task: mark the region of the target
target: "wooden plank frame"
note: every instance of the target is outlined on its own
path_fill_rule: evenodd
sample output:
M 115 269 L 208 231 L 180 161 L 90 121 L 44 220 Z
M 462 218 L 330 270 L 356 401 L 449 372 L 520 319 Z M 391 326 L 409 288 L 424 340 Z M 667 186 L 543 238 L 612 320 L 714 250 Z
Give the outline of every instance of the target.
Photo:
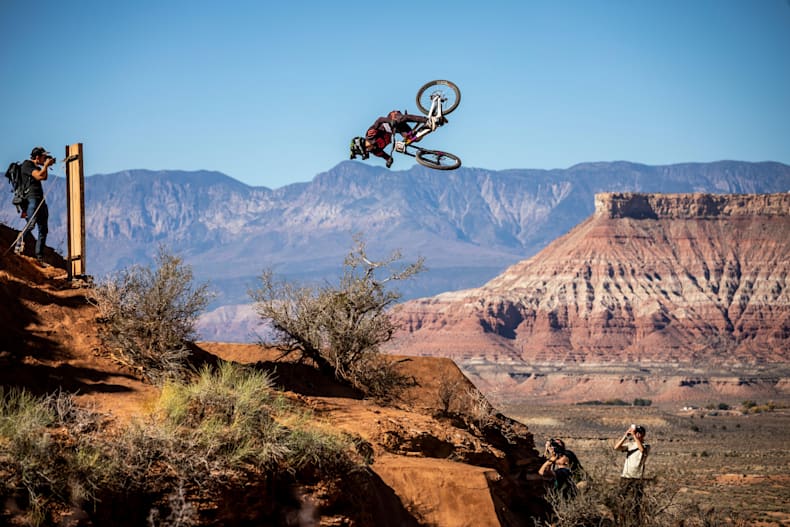
M 81 142 L 66 146 L 67 224 L 68 250 L 67 264 L 69 280 L 86 277 L 85 238 L 84 176 L 83 159 L 83 146 Z

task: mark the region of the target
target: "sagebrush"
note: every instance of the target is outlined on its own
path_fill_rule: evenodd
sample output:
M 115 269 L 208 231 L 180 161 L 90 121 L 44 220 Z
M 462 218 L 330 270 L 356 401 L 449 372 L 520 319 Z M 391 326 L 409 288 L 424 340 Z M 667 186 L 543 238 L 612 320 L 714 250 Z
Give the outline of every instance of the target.
M 634 494 L 622 480 L 603 473 L 600 469 L 586 472 L 584 480 L 578 483 L 576 493 L 570 496 L 552 488 L 547 489 L 546 498 L 551 507 L 551 518 L 536 522 L 536 527 L 678 527 L 709 527 L 727 525 L 736 527 L 746 525 L 735 512 L 725 507 L 718 509 L 704 509 L 697 504 L 678 501 L 680 470 L 668 471 L 640 482 L 640 500 L 634 500 Z
M 181 378 L 185 373 L 190 353 L 189 343 L 195 340 L 197 319 L 212 297 L 208 284 L 193 285 L 192 269 L 179 258 L 160 248 L 155 268 L 137 265 L 123 270 L 100 283 L 94 290 L 92 298 L 99 311 L 99 335 L 104 346 L 115 360 L 133 369 L 143 378 L 155 383 L 161 383 L 170 378 Z
M 128 425 L 116 426 L 112 434 L 106 431 L 107 417 L 76 405 L 72 395 L 59 393 L 39 398 L 21 390 L 0 391 L 0 499 L 22 512 L 26 523 L 33 525 L 58 524 L 57 511 L 82 509 L 87 517 L 109 496 L 133 494 L 161 496 L 148 518 L 150 525 L 187 525 L 195 521 L 197 508 L 188 498 L 252 481 L 282 481 L 285 486 L 302 481 L 333 481 L 362 469 L 370 456 L 358 453 L 364 441 L 329 429 L 304 409 L 290 402 L 273 385 L 271 374 L 252 367 L 222 362 L 215 368 L 203 367 L 191 382 L 168 380 L 150 413 Z
M 380 355 L 380 345 L 391 338 L 396 328 L 387 310 L 400 298 L 400 294 L 389 288 L 391 282 L 410 278 L 424 269 L 422 259 L 398 269 L 393 269 L 402 256 L 397 251 L 384 261 L 373 261 L 368 258 L 364 242 L 358 239 L 356 245 L 345 259 L 343 274 L 337 285 L 299 285 L 286 281 L 278 281 L 271 270 L 262 273 L 260 287 L 250 292 L 260 317 L 272 325 L 275 335 L 269 340 L 260 343 L 265 346 L 275 346 L 286 354 L 297 353 L 301 359 L 311 360 L 319 369 L 341 381 L 348 383 L 369 395 L 380 397 L 389 397 L 406 381 L 395 372 L 391 362 Z
M 60 392 L 39 398 L 24 390 L 0 388 L 0 489 L 5 504 L 13 503 L 15 507 L 25 512 L 26 522 L 34 526 L 52 522 L 50 506 L 53 502 L 64 502 L 78 505 L 95 501 L 100 490 L 112 485 L 113 466 L 101 449 L 91 438 L 102 426 L 103 416 L 89 409 L 81 408 L 75 404 L 72 395 Z

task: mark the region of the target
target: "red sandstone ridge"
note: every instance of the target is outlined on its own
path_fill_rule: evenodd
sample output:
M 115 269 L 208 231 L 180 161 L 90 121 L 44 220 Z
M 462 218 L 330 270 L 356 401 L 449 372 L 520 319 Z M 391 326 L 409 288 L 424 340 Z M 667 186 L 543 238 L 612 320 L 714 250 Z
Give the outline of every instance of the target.
M 463 364 L 486 363 L 592 365 L 597 364 L 715 366 L 725 367 L 788 364 L 790 357 L 790 194 L 738 195 L 682 194 L 669 195 L 609 193 L 595 195 L 595 214 L 533 257 L 514 265 L 482 287 L 406 302 L 395 310 L 403 329 L 391 346 L 400 353 L 448 356 Z

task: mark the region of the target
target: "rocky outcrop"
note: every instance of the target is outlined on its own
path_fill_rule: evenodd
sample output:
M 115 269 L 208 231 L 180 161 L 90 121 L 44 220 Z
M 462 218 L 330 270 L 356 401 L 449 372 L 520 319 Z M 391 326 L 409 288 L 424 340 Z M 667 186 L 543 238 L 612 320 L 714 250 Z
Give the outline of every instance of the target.
M 768 216 L 782 217 L 787 216 L 790 202 L 790 193 L 778 194 L 738 195 L 695 193 L 697 194 L 651 194 L 629 193 L 601 193 L 595 195 L 595 217 L 619 218 L 677 220 L 684 219 L 719 219 L 739 217 Z
M 393 346 L 400 353 L 449 356 L 468 366 L 477 363 L 522 364 L 620 364 L 644 367 L 667 365 L 690 367 L 696 365 L 757 368 L 790 362 L 790 257 L 790 193 L 761 195 L 659 194 L 608 193 L 595 195 L 595 214 L 529 260 L 517 263 L 482 287 L 408 302 L 396 310 L 403 329 Z

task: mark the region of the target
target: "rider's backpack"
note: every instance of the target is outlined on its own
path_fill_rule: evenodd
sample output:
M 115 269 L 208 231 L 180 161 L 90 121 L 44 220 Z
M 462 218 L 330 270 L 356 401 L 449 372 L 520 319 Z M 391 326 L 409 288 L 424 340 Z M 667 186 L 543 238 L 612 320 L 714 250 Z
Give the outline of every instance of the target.
M 14 195 L 12 202 L 20 213 L 24 213 L 27 209 L 28 201 L 26 197 L 31 182 L 30 177 L 22 173 L 21 164 L 17 162 L 12 162 L 9 166 L 5 175 L 12 187 L 12 191 Z

